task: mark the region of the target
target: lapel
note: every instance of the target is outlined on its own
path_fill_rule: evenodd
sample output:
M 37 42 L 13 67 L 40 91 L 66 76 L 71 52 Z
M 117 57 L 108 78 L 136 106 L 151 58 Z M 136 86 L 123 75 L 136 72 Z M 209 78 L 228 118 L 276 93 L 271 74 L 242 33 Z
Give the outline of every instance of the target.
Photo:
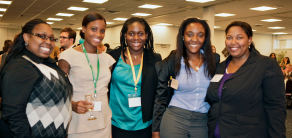
M 146 49 L 144 49 L 143 61 L 142 74 L 142 84 L 140 85 L 143 85 L 144 80 L 143 82 L 143 80 L 145 79 L 146 73 L 147 75 L 149 68 L 149 64 L 148 66 L 149 62 L 149 53 L 147 52 L 150 52 Z

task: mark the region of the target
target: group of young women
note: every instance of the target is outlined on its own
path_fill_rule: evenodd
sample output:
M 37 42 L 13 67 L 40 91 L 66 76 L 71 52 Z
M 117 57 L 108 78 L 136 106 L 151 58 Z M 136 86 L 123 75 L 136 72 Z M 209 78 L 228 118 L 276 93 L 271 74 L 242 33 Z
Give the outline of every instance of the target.
M 205 20 L 194 18 L 188 18 L 182 22 L 177 37 L 176 50 L 172 51 L 168 57 L 162 61 L 161 56 L 154 52 L 153 37 L 152 31 L 145 19 L 137 17 L 130 18 L 124 23 L 120 35 L 120 42 L 121 46 L 107 54 L 99 50 L 106 31 L 106 19 L 98 13 L 88 13 L 82 21 L 82 34 L 84 41 L 83 45 L 63 51 L 59 59 L 58 68 L 49 56 L 54 47 L 55 39 L 50 26 L 40 19 L 35 19 L 26 23 L 17 39 L 13 41 L 13 46 L 9 52 L 1 74 L 2 114 L 2 119 L 8 127 L 11 137 L 32 137 L 105 138 L 205 138 L 234 137 L 238 138 L 255 137 L 261 138 L 274 137 L 285 137 L 286 104 L 283 77 L 281 70 L 276 61 L 261 55 L 255 48 L 252 42 L 252 30 L 249 24 L 239 21 L 232 22 L 225 30 L 226 36 L 225 44 L 230 56 L 223 62 L 219 64 L 212 51 L 210 29 Z

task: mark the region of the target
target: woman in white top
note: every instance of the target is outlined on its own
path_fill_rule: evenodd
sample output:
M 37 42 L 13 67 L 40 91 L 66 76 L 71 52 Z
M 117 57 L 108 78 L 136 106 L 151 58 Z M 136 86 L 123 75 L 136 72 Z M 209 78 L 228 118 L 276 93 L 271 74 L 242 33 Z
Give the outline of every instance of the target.
M 72 114 L 72 119 L 69 126 L 68 138 L 73 138 L 78 137 L 87 138 L 96 137 L 105 138 L 109 138 L 111 134 L 111 118 L 112 116 L 111 109 L 109 108 L 107 92 L 108 94 L 108 84 L 110 80 L 111 76 L 111 71 L 112 65 L 116 62 L 111 56 L 106 53 L 100 51 L 99 47 L 105 35 L 106 26 L 106 22 L 103 16 L 97 13 L 88 13 L 84 18 L 82 22 L 82 31 L 84 34 L 84 43 L 80 46 L 66 50 L 60 55 L 59 62 L 59 67 L 65 72 L 69 74 L 69 77 L 73 86 L 73 90 L 72 107 L 74 112 Z M 98 101 L 101 101 L 101 106 L 90 102 L 84 101 L 84 96 L 90 94 L 95 96 Z M 89 116 L 88 109 L 93 109 L 92 114 L 98 119 L 92 120 L 88 120 Z M 96 107 L 101 108 L 101 111 L 96 111 Z M 94 108 L 88 105 L 93 105 L 94 104 Z

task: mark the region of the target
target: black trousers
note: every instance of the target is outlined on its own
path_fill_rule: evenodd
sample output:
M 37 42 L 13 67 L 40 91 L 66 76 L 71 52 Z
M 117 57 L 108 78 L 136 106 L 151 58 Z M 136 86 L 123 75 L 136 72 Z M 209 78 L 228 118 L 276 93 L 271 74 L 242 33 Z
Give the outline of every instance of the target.
M 152 138 L 152 125 L 151 125 L 148 127 L 144 129 L 135 131 L 129 131 L 121 129 L 112 125 L 112 138 Z

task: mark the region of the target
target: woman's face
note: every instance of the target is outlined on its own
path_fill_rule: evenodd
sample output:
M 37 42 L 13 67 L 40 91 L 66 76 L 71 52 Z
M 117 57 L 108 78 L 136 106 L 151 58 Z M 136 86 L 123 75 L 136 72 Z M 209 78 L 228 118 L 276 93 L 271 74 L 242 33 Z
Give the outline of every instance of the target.
M 44 38 L 44 39 L 34 35 L 25 33 L 24 32 L 23 36 L 26 43 L 28 43 L 28 46 L 26 46 L 27 49 L 38 57 L 43 59 L 44 58 L 48 58 L 52 52 L 55 46 L 55 42 L 50 40 L 48 37 L 48 39 Z M 37 25 L 36 25 L 32 31 L 32 33 L 38 34 L 41 35 L 45 35 L 49 37 L 52 37 L 54 38 L 54 35 L 52 30 L 50 26 L 46 24 L 42 23 Z
M 104 38 L 105 35 L 106 25 L 104 21 L 105 20 L 96 20 L 94 21 L 93 21 L 89 23 L 88 23 L 86 27 L 84 25 L 82 28 L 83 33 L 84 31 L 85 36 L 84 40 L 84 44 L 88 44 L 94 47 L 98 47 L 101 43 Z
M 249 45 L 250 45 L 252 41 L 252 37 L 248 37 L 244 30 L 241 27 L 237 26 L 232 26 L 228 31 L 226 35 L 225 43 L 227 51 L 228 51 L 233 58 L 239 58 L 243 57 L 248 56 L 250 52 L 249 51 Z
M 271 57 L 275 59 L 275 57 L 276 59 L 275 54 L 271 54 Z
M 186 28 L 184 31 L 184 40 L 183 40 L 187 50 L 187 54 L 194 54 L 198 52 L 199 52 L 203 45 L 205 41 L 205 30 L 202 24 L 198 23 L 190 23 Z
M 145 26 L 138 22 L 134 22 L 134 23 L 128 25 L 128 29 L 126 33 L 124 34 L 126 39 L 126 42 L 130 50 L 135 51 L 139 51 L 143 50 L 143 47 L 146 41 L 146 39 L 148 36 L 148 35 L 145 31 Z

